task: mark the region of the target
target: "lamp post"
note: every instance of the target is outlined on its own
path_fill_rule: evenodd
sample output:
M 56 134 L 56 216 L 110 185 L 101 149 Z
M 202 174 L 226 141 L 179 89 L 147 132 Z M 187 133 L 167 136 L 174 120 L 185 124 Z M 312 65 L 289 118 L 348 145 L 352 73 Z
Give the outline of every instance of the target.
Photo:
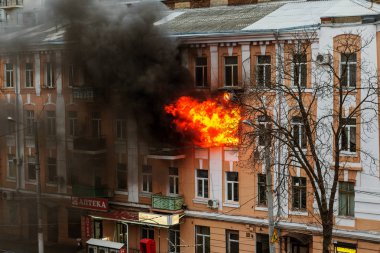
M 44 244 L 43 233 L 42 222 L 41 201 L 41 190 L 40 171 L 39 152 L 38 131 L 38 125 L 37 121 L 34 121 L 35 144 L 35 151 L 36 161 L 35 165 L 36 181 L 36 200 L 37 208 L 38 230 L 38 253 L 44 253 Z M 17 125 L 20 123 L 11 117 L 7 117 L 8 121 L 12 121 L 13 122 Z M 16 128 L 16 138 L 17 140 L 18 138 L 18 130 L 20 130 Z M 19 148 L 19 144 L 16 139 L 16 144 L 17 145 L 16 150 L 20 149 Z M 21 170 L 18 169 L 18 177 Z M 19 157 L 17 157 L 17 160 L 19 160 Z
M 270 168 L 271 168 L 270 163 L 271 158 L 270 157 L 270 136 L 269 132 L 270 130 L 265 127 L 264 130 L 265 145 L 264 150 L 264 160 L 265 164 L 266 180 L 266 191 L 268 210 L 268 216 L 269 238 L 269 252 L 271 253 L 275 253 L 275 245 L 273 240 L 274 228 L 274 217 L 273 212 L 274 208 L 273 206 L 272 183 L 272 176 Z M 255 127 L 253 123 L 251 121 L 247 120 L 243 120 L 242 123 L 254 128 Z

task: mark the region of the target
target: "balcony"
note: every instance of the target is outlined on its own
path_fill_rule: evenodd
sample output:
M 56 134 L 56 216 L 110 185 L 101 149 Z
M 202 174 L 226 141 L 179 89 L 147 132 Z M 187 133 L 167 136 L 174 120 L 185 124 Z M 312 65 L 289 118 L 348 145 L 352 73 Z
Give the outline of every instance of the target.
M 164 196 L 160 194 L 154 194 L 156 195 L 152 195 L 152 209 L 163 212 L 180 212 L 183 210 L 182 205 L 183 207 L 184 200 L 182 196 Z
M 82 101 L 93 102 L 95 98 L 96 94 L 95 89 L 92 87 L 86 86 L 82 86 L 78 87 L 74 86 L 73 88 L 72 86 L 72 91 L 73 99 L 78 101 Z
M 75 184 L 76 185 L 72 185 L 72 195 L 78 197 L 111 197 L 110 191 L 111 190 L 106 187 L 103 187 L 87 186 Z
M 23 0 L 0 0 L 0 9 L 7 9 L 18 8 L 22 8 L 23 6 Z
M 78 137 L 73 140 L 73 150 L 78 153 L 97 154 L 105 153 L 106 151 L 106 139 L 102 137 Z

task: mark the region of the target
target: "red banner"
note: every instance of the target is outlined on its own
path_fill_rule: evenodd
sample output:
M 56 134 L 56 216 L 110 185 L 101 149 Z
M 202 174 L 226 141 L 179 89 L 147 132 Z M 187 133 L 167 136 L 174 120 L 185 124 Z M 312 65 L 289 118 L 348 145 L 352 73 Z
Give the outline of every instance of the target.
M 84 218 L 85 220 L 85 234 L 86 238 L 91 238 L 91 221 L 90 217 L 86 217 Z
M 86 209 L 89 209 L 99 211 L 108 211 L 108 199 L 96 198 L 86 198 L 76 197 L 72 197 L 72 206 L 75 207 Z

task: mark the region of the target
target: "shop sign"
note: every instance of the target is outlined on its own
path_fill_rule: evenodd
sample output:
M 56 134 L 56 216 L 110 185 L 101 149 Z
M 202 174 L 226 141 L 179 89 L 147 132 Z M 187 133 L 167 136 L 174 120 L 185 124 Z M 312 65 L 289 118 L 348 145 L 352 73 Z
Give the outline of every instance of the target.
M 86 198 L 76 197 L 72 197 L 72 206 L 75 207 L 86 209 L 89 209 L 99 211 L 108 211 L 108 199 L 96 198 Z
M 90 238 L 91 236 L 91 221 L 90 217 L 85 217 L 85 234 L 87 238 Z
M 155 224 L 158 225 L 164 225 L 169 226 L 179 224 L 179 214 L 169 215 L 157 214 L 149 213 L 139 212 L 139 221 L 143 223 Z
M 350 248 L 339 246 L 336 247 L 336 252 L 339 253 L 357 253 L 357 250 L 353 248 Z

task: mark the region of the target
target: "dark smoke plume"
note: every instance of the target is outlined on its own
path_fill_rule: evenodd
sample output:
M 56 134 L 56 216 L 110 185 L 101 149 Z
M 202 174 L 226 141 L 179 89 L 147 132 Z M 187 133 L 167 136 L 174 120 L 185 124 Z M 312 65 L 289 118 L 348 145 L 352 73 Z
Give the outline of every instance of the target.
M 126 4 L 119 1 L 103 1 L 108 4 L 102 4 L 89 0 L 56 0 L 52 5 L 53 15 L 59 23 L 65 23 L 67 27 L 65 39 L 67 43 L 68 60 L 74 63 L 81 68 L 84 74 L 84 84 L 92 86 L 99 90 L 103 97 L 103 102 L 110 106 L 122 107 L 125 112 L 136 117 L 139 125 L 139 129 L 143 131 L 142 135 L 146 137 L 152 137 L 158 141 L 166 140 L 175 133 L 170 129 L 167 116 L 163 112 L 164 105 L 175 99 L 180 95 L 188 92 L 189 82 L 189 73 L 180 65 L 177 46 L 174 40 L 169 37 L 164 28 L 154 25 L 156 21 L 160 20 L 166 10 L 160 2 L 137 2 Z M 119 100 L 111 93 L 117 89 Z

